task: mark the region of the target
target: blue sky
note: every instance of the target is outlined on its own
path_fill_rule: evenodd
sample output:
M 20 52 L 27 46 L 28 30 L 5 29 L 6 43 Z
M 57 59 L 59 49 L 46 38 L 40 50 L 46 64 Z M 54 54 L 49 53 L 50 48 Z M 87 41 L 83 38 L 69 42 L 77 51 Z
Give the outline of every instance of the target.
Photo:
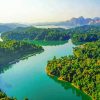
M 6 23 L 15 22 L 26 23 L 43 22 L 54 22 L 67 20 L 73 17 L 77 17 L 81 16 L 94 18 L 92 17 L 100 17 L 100 0 L 0 0 L 0 23 Z

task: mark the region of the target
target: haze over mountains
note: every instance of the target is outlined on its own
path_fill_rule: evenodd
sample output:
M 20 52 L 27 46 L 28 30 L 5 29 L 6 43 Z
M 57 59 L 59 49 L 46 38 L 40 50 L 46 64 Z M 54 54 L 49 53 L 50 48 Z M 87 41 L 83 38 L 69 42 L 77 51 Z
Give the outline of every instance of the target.
M 6 32 L 14 29 L 18 27 L 22 27 L 35 26 L 55 26 L 63 28 L 67 27 L 65 28 L 71 28 L 79 26 L 90 25 L 100 25 L 100 17 L 90 18 L 85 18 L 82 16 L 81 16 L 77 18 L 73 18 L 69 20 L 60 22 L 52 22 L 38 23 L 28 24 L 14 23 L 8 23 L 2 24 L 1 22 L 0 27 L 0 34 L 2 32 Z
M 92 19 L 93 18 L 85 18 L 82 16 L 78 18 L 73 18 L 70 20 L 64 22 L 58 23 L 60 24 L 68 26 L 80 26 L 87 25 L 96 24 L 100 24 L 100 17 L 96 17 Z
M 85 18 L 82 16 L 81 16 L 77 18 L 73 18 L 69 20 L 60 22 L 44 23 L 39 24 L 39 22 L 37 25 L 52 25 L 61 26 L 65 26 L 70 28 L 71 27 L 75 27 L 79 26 L 88 25 L 100 24 L 100 17 L 90 18 Z

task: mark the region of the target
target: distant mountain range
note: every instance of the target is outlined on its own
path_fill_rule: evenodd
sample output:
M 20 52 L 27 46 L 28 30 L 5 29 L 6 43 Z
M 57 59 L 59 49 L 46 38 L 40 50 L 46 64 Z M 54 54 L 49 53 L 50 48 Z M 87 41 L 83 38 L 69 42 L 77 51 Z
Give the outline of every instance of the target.
M 60 22 L 56 22 L 46 23 L 39 23 L 35 25 L 50 25 L 61 26 L 65 26 L 70 28 L 73 27 L 81 26 L 86 25 L 92 25 L 96 24 L 96 25 L 100 24 L 100 17 L 90 18 L 85 18 L 82 16 L 81 16 L 77 18 L 73 18 L 69 20 Z
M 71 28 L 79 26 L 90 25 L 100 25 L 100 17 L 90 18 L 85 18 L 82 16 L 78 17 L 80 18 L 73 18 L 69 20 L 60 22 L 52 22 L 46 23 L 48 22 L 44 23 L 39 23 L 27 24 L 13 23 L 8 23 L 2 24 L 1 22 L 0 27 L 0 33 L 10 31 L 18 27 L 22 27 L 37 26 L 48 26 L 46 27 L 50 26 L 54 27 L 67 28 Z

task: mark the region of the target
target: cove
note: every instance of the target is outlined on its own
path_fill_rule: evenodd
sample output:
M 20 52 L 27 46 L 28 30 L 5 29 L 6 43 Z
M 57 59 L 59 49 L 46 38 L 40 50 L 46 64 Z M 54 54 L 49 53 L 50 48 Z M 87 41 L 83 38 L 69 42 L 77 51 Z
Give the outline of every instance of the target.
M 23 100 L 26 97 L 30 99 L 28 100 L 90 100 L 90 98 L 85 94 L 79 90 L 75 88 L 69 83 L 67 83 L 61 82 L 53 78 L 53 79 L 46 74 L 45 70 L 47 63 L 47 61 L 51 59 L 55 56 L 58 58 L 64 56 L 68 55 L 72 55 L 73 53 L 73 47 L 75 47 L 76 46 L 72 44 L 71 40 L 69 40 L 68 43 L 62 45 L 52 46 L 43 46 L 44 50 L 44 52 L 40 54 L 38 54 L 34 56 L 32 56 L 24 60 L 20 60 L 20 61 L 10 66 L 9 69 L 5 70 L 3 74 L 2 72 L 0 75 L 0 89 L 2 89 L 8 96 L 15 97 L 19 100 Z

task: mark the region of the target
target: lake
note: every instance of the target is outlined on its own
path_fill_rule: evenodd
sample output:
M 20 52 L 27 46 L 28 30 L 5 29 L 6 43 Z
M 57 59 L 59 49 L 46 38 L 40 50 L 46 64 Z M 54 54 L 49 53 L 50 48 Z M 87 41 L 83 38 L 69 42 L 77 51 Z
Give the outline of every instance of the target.
M 19 100 L 23 100 L 26 97 L 30 99 L 28 100 L 90 100 L 90 97 L 89 97 L 85 94 L 79 90 L 75 88 L 69 83 L 67 83 L 61 82 L 54 78 L 53 79 L 48 76 L 45 71 L 46 65 L 47 65 L 47 61 L 51 59 L 55 56 L 58 58 L 62 56 L 71 55 L 73 54 L 73 47 L 75 47 L 76 46 L 72 44 L 71 40 L 69 40 L 68 43 L 62 44 L 64 45 L 50 46 L 43 46 L 44 50 L 45 50 L 43 53 L 32 56 L 24 60 L 20 60 L 20 61 L 10 66 L 11 67 L 3 72 L 5 73 L 1 73 L 0 76 L 0 87 L 8 96 L 15 97 Z
M 3 41 L 1 37 L 1 32 L 0 34 L 0 41 L 2 42 Z

